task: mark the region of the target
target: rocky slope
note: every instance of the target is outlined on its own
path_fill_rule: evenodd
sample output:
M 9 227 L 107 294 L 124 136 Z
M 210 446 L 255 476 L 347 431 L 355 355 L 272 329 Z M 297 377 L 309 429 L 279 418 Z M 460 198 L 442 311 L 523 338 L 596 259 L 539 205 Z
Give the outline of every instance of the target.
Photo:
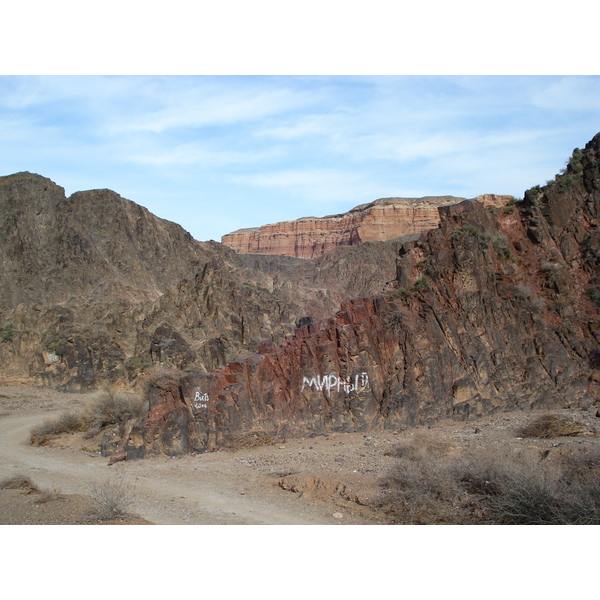
M 0 179 L 0 381 L 38 383 L 78 390 L 113 384 L 123 386 L 131 385 L 153 365 L 193 371 L 209 371 L 255 351 L 266 338 L 276 345 L 293 334 L 297 323 L 320 319 L 335 312 L 341 300 L 361 294 L 376 293 L 395 275 L 395 250 L 393 245 L 365 245 L 355 260 L 349 252 L 320 264 L 299 260 L 290 268 L 246 262 L 226 246 L 214 242 L 200 243 L 177 225 L 154 216 L 142 207 L 109 190 L 81 191 L 67 198 L 62 188 L 40 175 L 21 173 Z
M 257 228 L 242 229 L 223 236 L 221 242 L 240 254 L 282 255 L 300 258 L 314 258 L 322 255 L 339 246 L 355 246 L 365 242 L 374 242 L 385 241 L 425 231 L 437 227 L 439 220 L 438 207 L 459 203 L 465 199 L 449 196 L 409 198 L 386 198 L 356 207 L 347 213 L 318 218 L 312 217 L 262 226 Z M 505 205 L 512 197 L 488 194 L 475 198 L 487 206 L 498 207 Z
M 149 413 L 120 444 L 133 457 L 156 451 L 176 454 L 226 445 L 237 436 L 260 428 L 268 432 L 292 434 L 331 431 L 360 431 L 430 423 L 441 418 L 467 419 L 500 411 L 589 404 L 598 398 L 600 377 L 600 133 L 582 151 L 576 150 L 565 172 L 545 187 L 528 190 L 523 200 L 500 211 L 487 210 L 476 200 L 439 208 L 440 226 L 399 247 L 394 291 L 346 301 L 332 318 L 301 324 L 293 336 L 277 347 L 265 345 L 256 353 L 209 373 L 188 374 L 179 380 L 166 377 L 156 379 L 149 389 Z

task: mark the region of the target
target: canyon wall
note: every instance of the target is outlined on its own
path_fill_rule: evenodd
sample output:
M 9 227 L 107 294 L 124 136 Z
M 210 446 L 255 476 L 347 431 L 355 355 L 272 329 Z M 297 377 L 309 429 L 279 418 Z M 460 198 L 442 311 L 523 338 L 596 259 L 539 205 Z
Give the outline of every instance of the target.
M 293 334 L 297 322 L 316 321 L 334 313 L 345 298 L 378 293 L 395 276 L 397 248 L 394 243 L 377 243 L 341 248 L 315 261 L 274 256 L 240 255 L 218 242 L 199 242 L 177 224 L 156 217 L 147 210 L 109 190 L 91 190 L 66 196 L 63 188 L 43 176 L 25 172 L 0 178 L 0 383 L 45 385 L 71 390 L 94 389 L 105 386 L 132 387 L 152 367 L 168 367 L 194 372 L 209 371 L 256 351 L 266 337 L 276 344 Z
M 151 452 L 175 453 L 224 447 L 239 435 L 259 429 L 277 435 L 361 431 L 425 424 L 444 418 L 466 419 L 500 411 L 591 405 L 600 393 L 600 133 L 569 164 L 568 171 L 544 187 L 527 190 L 524 200 L 495 214 L 473 200 L 440 208 L 441 227 L 422 234 L 418 240 L 401 245 L 398 253 L 395 289 L 383 294 L 346 301 L 333 317 L 299 327 L 293 336 L 277 347 L 267 343 L 254 354 L 210 373 L 189 374 L 169 386 L 151 385 L 149 415 L 138 427 L 136 437 L 122 441 L 132 457 Z
M 222 243 L 241 254 L 283 255 L 308 259 L 321 256 L 337 246 L 355 246 L 365 242 L 385 241 L 412 234 L 417 234 L 437 227 L 439 222 L 438 207 L 456 204 L 465 199 L 449 196 L 417 198 L 416 199 L 400 198 L 379 199 L 371 203 L 359 206 L 344 214 L 326 216 L 321 218 L 309 217 L 252 228 L 238 230 L 222 237 Z M 499 207 L 505 205 L 512 197 L 487 194 L 476 198 L 487 206 Z

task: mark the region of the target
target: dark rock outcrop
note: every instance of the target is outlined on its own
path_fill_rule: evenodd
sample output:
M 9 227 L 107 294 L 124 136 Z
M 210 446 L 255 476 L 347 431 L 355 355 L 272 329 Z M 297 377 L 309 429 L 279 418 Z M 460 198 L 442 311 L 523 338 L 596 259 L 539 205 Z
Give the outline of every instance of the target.
M 228 444 L 236 435 L 257 428 L 276 433 L 284 428 L 289 434 L 328 431 L 358 431 L 429 423 L 441 418 L 466 419 L 498 411 L 587 404 L 596 400 L 600 381 L 600 334 L 598 281 L 600 240 L 600 133 L 581 151 L 576 151 L 567 171 L 545 187 L 527 191 L 524 200 L 494 215 L 475 200 L 440 208 L 441 226 L 398 248 L 395 289 L 387 293 L 346 301 L 333 318 L 305 324 L 278 347 L 231 363 L 211 373 L 190 374 L 181 379 L 178 411 L 185 412 L 186 432 L 194 431 L 195 439 L 187 445 L 205 449 Z
M 106 385 L 132 386 L 151 366 L 173 367 L 189 371 L 209 371 L 254 352 L 268 339 L 276 345 L 293 334 L 297 320 L 306 316 L 316 321 L 335 312 L 341 300 L 358 295 L 377 293 L 394 277 L 396 249 L 391 245 L 377 244 L 339 252 L 319 262 L 300 260 L 282 266 L 279 256 L 274 264 L 250 264 L 221 243 L 196 241 L 178 225 L 153 216 L 147 210 L 109 190 L 81 191 L 67 198 L 63 189 L 44 177 L 26 172 L 0 178 L 0 381 L 15 380 L 77 390 Z

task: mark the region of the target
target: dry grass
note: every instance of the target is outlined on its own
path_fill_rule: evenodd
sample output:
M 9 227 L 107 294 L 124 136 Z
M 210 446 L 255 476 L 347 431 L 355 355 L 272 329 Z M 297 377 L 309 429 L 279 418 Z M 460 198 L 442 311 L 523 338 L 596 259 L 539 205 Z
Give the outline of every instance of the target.
M 415 434 L 410 442 L 396 445 L 385 452 L 385 455 L 400 458 L 410 458 L 414 460 L 423 455 L 439 458 L 447 458 L 455 454 L 457 450 L 454 444 L 445 437 L 422 431 Z
M 53 439 L 66 434 L 88 431 L 92 428 L 100 429 L 106 426 L 125 422 L 130 419 L 138 417 L 144 413 L 145 407 L 144 401 L 137 396 L 131 394 L 109 390 L 97 393 L 87 406 L 78 411 L 65 411 L 56 418 L 44 422 L 30 431 L 30 441 L 32 445 L 42 446 L 47 444 Z
M 101 521 L 107 521 L 117 519 L 122 519 L 130 516 L 128 510 L 134 502 L 134 494 L 132 488 L 124 481 L 123 477 L 116 477 L 90 486 L 90 495 L 94 503 L 94 508 L 90 515 L 94 519 Z
M 275 440 L 272 436 L 263 431 L 256 431 L 243 434 L 233 439 L 229 446 L 230 450 L 235 451 L 254 448 L 273 444 Z
M 415 447 L 405 449 L 383 483 L 384 500 L 383 505 L 392 523 L 415 524 L 525 524 L 530 525 L 553 524 L 600 524 L 600 452 L 583 451 L 577 456 L 566 459 L 546 460 L 547 453 L 531 452 L 518 454 L 502 448 L 463 454 L 436 455 L 428 452 L 427 447 L 413 443 Z
M 43 504 L 57 500 L 63 497 L 61 493 L 55 488 L 51 488 L 49 489 L 43 489 L 39 490 L 39 495 L 35 502 L 37 504 Z
M 541 438 L 551 438 L 565 436 L 596 436 L 596 431 L 585 424 L 571 417 L 549 414 L 538 418 L 516 432 L 522 437 Z
M 97 392 L 95 397 L 84 410 L 85 418 L 91 426 L 100 427 L 121 423 L 133 418 L 141 416 L 144 411 L 144 402 L 139 396 L 112 390 Z
M 34 484 L 30 477 L 18 474 L 4 479 L 0 483 L 0 489 L 16 489 L 24 491 L 26 493 L 36 493 L 40 491 L 38 487 Z
M 46 445 L 50 440 L 67 433 L 85 431 L 90 426 L 90 422 L 85 415 L 69 411 L 65 411 L 56 418 L 44 422 L 31 430 L 30 437 L 30 443 L 39 446 Z
M 29 476 L 17 474 L 0 481 L 0 489 L 9 489 L 20 490 L 27 494 L 37 494 L 38 496 L 35 500 L 35 504 L 43 504 L 57 499 L 61 497 L 60 493 L 55 489 L 41 489 L 33 482 Z

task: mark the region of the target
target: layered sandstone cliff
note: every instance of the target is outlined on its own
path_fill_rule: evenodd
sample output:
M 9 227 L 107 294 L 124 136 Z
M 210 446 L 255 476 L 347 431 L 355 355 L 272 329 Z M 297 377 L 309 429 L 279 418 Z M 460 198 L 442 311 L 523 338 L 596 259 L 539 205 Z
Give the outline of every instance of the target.
M 408 198 L 386 198 L 356 207 L 347 213 L 319 218 L 310 217 L 235 231 L 222 237 L 222 242 L 237 252 L 243 254 L 285 255 L 301 258 L 312 258 L 320 256 L 339 246 L 355 246 L 365 242 L 385 241 L 412 234 L 416 234 L 437 227 L 439 220 L 438 207 L 456 204 L 465 199 L 449 196 L 440 197 Z M 487 206 L 499 207 L 506 204 L 512 197 L 487 194 L 476 198 Z

